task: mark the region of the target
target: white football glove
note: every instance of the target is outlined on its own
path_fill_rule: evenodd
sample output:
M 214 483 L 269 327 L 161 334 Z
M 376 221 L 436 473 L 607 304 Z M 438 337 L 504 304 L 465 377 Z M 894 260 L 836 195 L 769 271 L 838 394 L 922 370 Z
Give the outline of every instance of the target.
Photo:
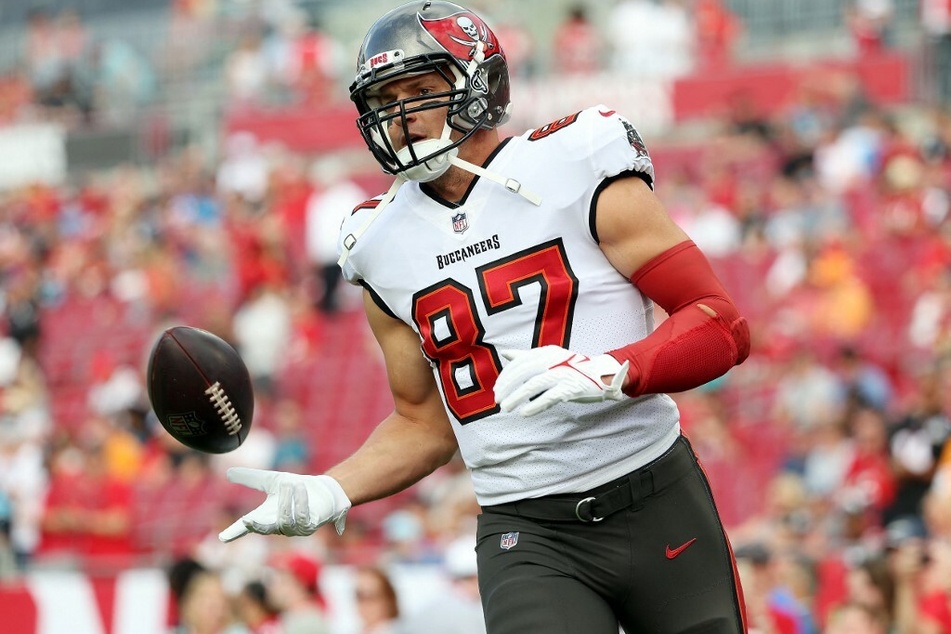
M 289 536 L 304 536 L 312 534 L 322 525 L 333 522 L 338 535 L 344 532 L 346 515 L 351 507 L 351 502 L 340 485 L 334 478 L 324 475 L 315 476 L 239 467 L 234 467 L 227 470 L 227 477 L 231 482 L 259 490 L 267 494 L 265 501 L 219 534 L 219 539 L 225 543 L 239 538 L 250 532 L 262 534 L 279 534 Z
M 495 398 L 503 411 L 509 412 L 521 407 L 518 412 L 525 416 L 531 416 L 547 409 L 560 402 L 597 402 L 607 400 L 619 400 L 625 397 L 621 390 L 629 368 L 629 362 L 620 363 L 608 354 L 590 357 L 570 351 L 558 346 L 550 345 L 528 350 L 503 350 L 499 353 L 511 362 L 504 367 L 495 384 Z M 602 376 L 614 376 L 610 384 L 604 384 Z

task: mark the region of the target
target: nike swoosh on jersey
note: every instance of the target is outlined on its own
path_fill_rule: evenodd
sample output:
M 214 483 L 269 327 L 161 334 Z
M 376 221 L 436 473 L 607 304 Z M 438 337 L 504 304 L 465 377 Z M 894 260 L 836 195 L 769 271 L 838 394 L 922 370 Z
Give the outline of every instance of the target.
M 667 545 L 666 550 L 666 555 L 667 559 L 672 560 L 678 556 L 696 541 L 697 538 L 693 538 L 675 549 L 671 549 L 670 545 Z
M 609 111 L 598 110 L 599 114 L 604 117 L 608 117 L 612 116 L 617 113 L 616 112 L 615 110 L 607 110 Z

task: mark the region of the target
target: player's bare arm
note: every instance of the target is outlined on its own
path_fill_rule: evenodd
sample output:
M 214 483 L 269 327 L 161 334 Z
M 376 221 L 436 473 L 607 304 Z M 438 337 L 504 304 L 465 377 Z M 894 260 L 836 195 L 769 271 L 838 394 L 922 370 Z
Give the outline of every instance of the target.
M 623 385 L 623 391 L 632 397 L 647 393 L 676 392 L 694 388 L 721 375 L 748 356 L 750 341 L 748 326 L 700 250 L 673 221 L 646 182 L 636 177 L 618 179 L 605 189 L 598 201 L 596 224 L 603 252 L 616 269 L 635 283 L 645 295 L 655 301 L 671 317 L 646 338 L 611 352 L 612 356 L 631 365 Z
M 377 307 L 367 293 L 365 299 L 369 323 L 384 353 L 389 383 L 396 403 L 395 411 L 384 420 L 354 454 L 325 474 L 314 476 L 244 468 L 231 468 L 228 473 L 230 481 L 263 491 L 267 497 L 262 504 L 232 524 L 218 536 L 223 541 L 231 541 L 251 532 L 266 534 L 309 535 L 324 524 L 333 523 L 338 533 L 343 533 L 347 513 L 353 504 L 363 503 L 403 490 L 448 461 L 458 448 L 428 365 L 420 354 L 418 337 L 412 329 L 387 315 Z
M 381 498 L 405 489 L 449 461 L 457 449 L 457 443 L 443 405 L 430 367 L 421 353 L 418 335 L 406 324 L 385 314 L 375 303 L 368 292 L 364 291 L 364 302 L 369 324 L 383 352 L 389 384 L 395 401 L 395 410 L 381 422 L 355 454 L 330 470 L 328 474 L 339 481 L 354 505 Z
M 597 224 L 602 250 L 611 262 L 625 277 L 629 278 L 652 258 L 688 239 L 687 235 L 670 217 L 663 204 L 642 178 L 633 176 L 616 180 L 601 193 L 597 208 Z M 717 313 L 704 303 L 697 306 L 713 318 Z
M 628 279 L 653 257 L 688 239 L 687 235 L 670 217 L 664 205 L 643 178 L 633 175 L 615 180 L 600 193 L 596 209 L 596 225 L 602 251 L 615 268 Z

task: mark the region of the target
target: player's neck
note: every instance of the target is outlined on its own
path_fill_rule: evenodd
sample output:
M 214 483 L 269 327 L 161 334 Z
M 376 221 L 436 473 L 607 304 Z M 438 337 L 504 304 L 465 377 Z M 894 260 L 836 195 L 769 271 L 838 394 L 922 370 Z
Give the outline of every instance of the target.
M 461 201 L 470 187 L 475 175 L 468 171 L 452 165 L 443 175 L 427 184 L 433 193 L 446 201 L 457 203 Z M 477 132 L 465 143 L 460 146 L 459 157 L 467 162 L 484 167 L 489 158 L 498 147 L 500 143 L 498 131 L 494 130 L 481 130 Z
M 452 165 L 442 176 L 434 180 L 424 184 L 434 195 L 448 202 L 457 203 L 461 201 L 469 187 L 474 177 L 472 174 Z

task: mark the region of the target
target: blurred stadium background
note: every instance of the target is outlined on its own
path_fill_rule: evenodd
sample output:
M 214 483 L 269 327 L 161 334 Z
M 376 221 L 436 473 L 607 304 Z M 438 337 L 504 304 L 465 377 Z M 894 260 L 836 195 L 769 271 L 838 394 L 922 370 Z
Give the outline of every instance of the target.
M 245 539 L 223 548 L 214 535 L 258 499 L 223 481 L 231 464 L 319 472 L 350 453 L 391 406 L 383 372 L 353 289 L 339 285 L 326 255 L 340 213 L 389 184 L 361 144 L 346 91 L 362 33 L 396 0 L 4 0 L 0 11 L 0 630 L 17 634 L 148 634 L 165 632 L 185 617 L 177 573 L 200 567 L 214 580 L 221 632 L 250 632 L 231 603 L 247 581 L 270 581 L 290 553 L 320 564 L 294 570 L 317 577 L 330 632 L 364 632 L 354 593 L 357 566 L 380 566 L 393 579 L 404 615 L 419 611 L 451 583 L 447 544 L 470 531 L 477 510 L 463 466 L 455 462 L 404 494 L 353 510 L 343 538 L 325 530 L 308 539 Z M 751 321 L 755 346 L 750 360 L 713 384 L 678 396 L 687 429 L 707 468 L 742 565 L 751 620 L 760 632 L 831 632 L 857 604 L 899 633 L 951 633 L 951 467 L 948 358 L 951 322 L 951 2 L 944 0 L 475 0 L 469 4 L 493 25 L 508 54 L 514 80 L 513 135 L 598 102 L 619 110 L 640 129 L 655 160 L 661 199 L 711 260 Z M 231 455 L 210 457 L 184 451 L 157 426 L 142 387 L 149 346 L 162 329 L 178 322 L 202 327 L 226 337 L 243 353 L 255 377 L 258 405 L 248 445 Z

